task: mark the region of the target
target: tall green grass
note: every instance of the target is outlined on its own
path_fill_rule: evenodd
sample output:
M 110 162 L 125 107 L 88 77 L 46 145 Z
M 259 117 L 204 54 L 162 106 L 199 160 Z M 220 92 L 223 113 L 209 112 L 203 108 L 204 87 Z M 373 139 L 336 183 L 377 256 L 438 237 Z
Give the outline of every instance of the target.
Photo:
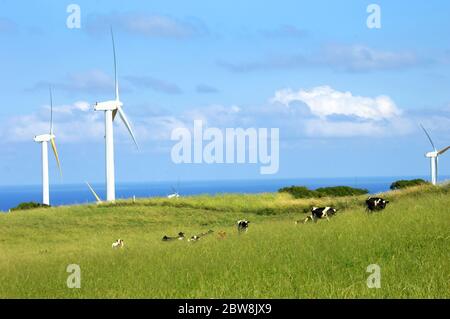
M 385 211 L 368 215 L 363 208 L 364 197 L 329 198 L 296 200 L 286 194 L 202 196 L 173 199 L 142 199 L 135 201 L 119 201 L 115 204 L 72 206 L 14 212 L 0 216 L 0 297 L 59 298 L 346 298 L 450 298 L 450 187 L 422 186 L 383 194 L 392 202 Z M 295 225 L 294 221 L 304 217 L 311 206 L 336 205 L 341 211 L 329 222 L 320 220 L 317 224 Z M 190 236 L 213 228 L 216 232 L 195 243 L 185 241 L 161 242 L 162 235 L 175 235 L 181 230 Z M 377 263 L 381 268 L 381 289 L 369 289 L 366 284 L 367 277 L 366 266 Z M 81 289 L 69 289 L 66 285 L 68 263 L 81 266 Z M 251 221 L 249 232 L 238 236 L 234 222 L 244 217 Z M 125 249 L 111 250 L 111 243 L 118 238 L 125 239 Z M 218 239 L 217 231 L 226 231 L 226 239 Z

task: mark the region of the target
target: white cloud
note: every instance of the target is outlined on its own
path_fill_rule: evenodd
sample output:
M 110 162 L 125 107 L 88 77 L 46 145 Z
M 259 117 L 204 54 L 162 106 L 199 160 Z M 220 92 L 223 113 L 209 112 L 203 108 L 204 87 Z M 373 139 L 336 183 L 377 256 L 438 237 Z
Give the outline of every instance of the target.
M 53 106 L 53 125 L 55 134 L 58 142 L 75 142 L 86 141 L 86 136 L 95 141 L 103 138 L 104 127 L 101 114 L 97 112 L 93 112 L 88 102 L 84 101 L 77 101 L 71 104 Z M 35 135 L 42 134 L 49 132 L 50 126 L 50 105 L 44 105 L 39 111 L 31 114 L 20 116 L 15 116 L 8 119 L 0 127 L 0 135 L 5 142 L 30 142 Z
M 298 102 L 304 108 L 309 109 L 309 114 L 306 115 L 300 112 L 292 113 L 298 115 L 295 120 L 307 136 L 316 137 L 350 137 L 367 136 L 377 137 L 406 134 L 411 132 L 413 126 L 410 120 L 402 117 L 402 111 L 389 96 L 383 95 L 372 97 L 356 96 L 349 92 L 344 92 L 338 91 L 328 86 L 320 86 L 308 90 L 302 89 L 298 91 L 294 91 L 290 89 L 284 89 L 276 91 L 274 96 L 271 100 L 272 103 L 280 103 L 290 109 L 295 109 L 299 108 Z
M 287 106 L 296 101 L 302 102 L 308 107 L 312 114 L 321 118 L 333 115 L 353 116 L 363 119 L 368 119 L 378 121 L 395 117 L 401 115 L 401 111 L 397 107 L 390 97 L 382 95 L 374 98 L 358 96 L 354 96 L 351 92 L 340 92 L 328 86 L 320 86 L 309 90 L 300 90 L 296 92 L 290 89 L 285 89 L 277 91 L 271 101 L 281 103 Z

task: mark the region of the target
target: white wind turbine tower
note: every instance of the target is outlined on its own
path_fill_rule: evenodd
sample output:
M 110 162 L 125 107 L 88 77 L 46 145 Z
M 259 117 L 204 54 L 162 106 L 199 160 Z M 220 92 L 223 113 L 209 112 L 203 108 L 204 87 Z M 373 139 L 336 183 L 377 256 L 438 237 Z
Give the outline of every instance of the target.
M 114 61 L 115 94 L 115 99 L 113 100 L 102 102 L 96 102 L 94 109 L 97 111 L 105 111 L 105 146 L 106 168 L 106 179 L 107 201 L 115 201 L 115 184 L 114 161 L 114 153 L 113 130 L 113 122 L 117 113 L 119 113 L 120 118 L 121 118 L 130 134 L 137 148 L 138 145 L 130 125 L 124 112 L 122 109 L 123 104 L 120 100 L 117 73 L 117 68 L 115 46 L 113 33 L 111 28 L 111 35 L 113 51 Z
M 449 146 L 438 151 L 435 146 L 429 134 L 428 133 L 422 125 L 420 125 L 427 136 L 433 148 L 433 151 L 426 153 L 425 156 L 430 159 L 431 167 L 431 184 L 436 185 L 438 181 L 438 157 L 444 153 L 449 149 L 450 149 L 450 146 Z
M 50 87 L 50 107 L 51 111 L 50 126 L 50 130 L 49 134 L 38 135 L 34 137 L 34 142 L 41 143 L 42 151 L 42 197 L 43 195 L 42 203 L 46 205 L 50 205 L 49 192 L 49 185 L 48 162 L 48 142 L 52 143 L 51 144 L 60 173 L 62 177 L 62 175 L 59 158 L 56 146 L 55 140 L 55 136 L 53 133 L 53 113 L 52 92 Z

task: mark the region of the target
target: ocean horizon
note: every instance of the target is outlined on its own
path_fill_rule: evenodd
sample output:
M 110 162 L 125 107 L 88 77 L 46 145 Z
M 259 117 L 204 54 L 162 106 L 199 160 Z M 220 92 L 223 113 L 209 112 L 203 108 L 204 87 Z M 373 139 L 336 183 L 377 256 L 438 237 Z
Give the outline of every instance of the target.
M 116 199 L 123 199 L 127 198 L 165 197 L 172 193 L 174 189 L 182 196 L 188 196 L 204 194 L 213 195 L 229 193 L 244 193 L 253 194 L 271 192 L 277 192 L 280 188 L 293 185 L 300 186 L 305 186 L 311 189 L 333 186 L 347 186 L 367 189 L 371 194 L 388 191 L 392 182 L 400 179 L 427 178 L 423 176 L 414 176 L 410 177 L 359 177 L 337 178 L 310 178 L 276 179 L 234 180 L 216 180 L 180 181 L 138 182 L 116 183 Z M 83 204 L 96 202 L 86 184 L 82 183 L 74 184 L 54 184 L 50 186 L 50 199 L 52 206 Z M 41 185 L 19 185 L 9 186 L 0 186 L 0 211 L 5 212 L 23 202 L 41 202 Z M 92 186 L 99 196 L 104 200 L 106 192 L 104 183 L 92 183 Z M 442 180 L 449 178 L 444 176 Z

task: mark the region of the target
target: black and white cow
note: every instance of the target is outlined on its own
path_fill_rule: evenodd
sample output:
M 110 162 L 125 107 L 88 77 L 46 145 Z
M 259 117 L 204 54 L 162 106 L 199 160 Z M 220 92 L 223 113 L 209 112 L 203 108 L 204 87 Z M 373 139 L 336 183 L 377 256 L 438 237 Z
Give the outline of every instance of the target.
M 367 210 L 371 212 L 373 211 L 377 211 L 385 209 L 387 204 L 390 202 L 380 197 L 369 197 L 366 201 Z
M 190 239 L 187 240 L 190 242 L 195 242 L 199 240 L 201 240 L 199 239 L 213 233 L 215 231 L 211 230 L 206 231 L 208 232 L 204 232 L 197 235 L 192 236 Z
M 179 232 L 178 236 L 174 237 L 167 236 L 165 235 L 162 239 L 163 241 L 167 241 L 178 240 L 176 239 L 180 240 L 184 240 L 185 236 L 183 232 Z
M 336 214 L 337 211 L 338 210 L 332 207 L 313 207 L 311 211 L 311 215 L 307 217 L 303 220 L 303 224 L 309 221 L 310 220 L 315 222 L 319 219 L 321 219 L 326 218 L 329 222 L 329 217 L 331 217 Z M 297 224 L 300 222 L 298 221 L 295 223 Z
M 246 220 L 239 220 L 237 223 L 238 232 L 240 233 L 243 232 L 247 232 L 248 230 L 249 225 L 250 221 Z

